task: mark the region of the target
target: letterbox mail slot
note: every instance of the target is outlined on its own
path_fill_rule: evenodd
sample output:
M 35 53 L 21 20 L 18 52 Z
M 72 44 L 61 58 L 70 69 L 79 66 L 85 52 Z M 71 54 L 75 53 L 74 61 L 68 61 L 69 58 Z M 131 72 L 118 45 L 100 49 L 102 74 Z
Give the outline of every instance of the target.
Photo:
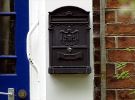
M 89 12 L 86 11 L 80 8 L 72 6 L 65 6 L 52 11 L 54 12 L 49 12 L 49 58 L 50 62 L 49 71 L 50 74 L 88 74 L 91 72 L 90 65 L 90 35 L 89 16 Z

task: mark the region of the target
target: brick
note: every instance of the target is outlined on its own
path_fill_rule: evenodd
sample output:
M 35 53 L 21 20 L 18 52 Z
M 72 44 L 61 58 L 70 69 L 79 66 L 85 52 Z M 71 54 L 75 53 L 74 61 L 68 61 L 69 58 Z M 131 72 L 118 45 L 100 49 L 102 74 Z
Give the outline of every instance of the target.
M 122 0 L 106 0 L 107 9 L 108 8 L 121 8 L 119 7 L 128 5 L 134 1 L 135 0 L 124 0 L 126 1 Z
M 100 8 L 100 0 L 93 0 L 93 10 L 99 10 Z
M 100 23 L 100 11 L 94 11 L 93 14 L 93 22 L 96 23 Z
M 125 67 L 118 71 L 118 73 L 121 73 L 123 71 L 129 71 L 130 76 L 131 75 L 134 75 L 135 73 L 135 64 L 131 63 L 127 63 Z
M 106 0 L 106 6 L 109 8 L 116 8 L 120 6 L 120 4 L 118 0 Z
M 105 22 L 108 23 L 114 23 L 115 21 L 115 12 L 113 11 L 106 11 L 105 14 Z
M 132 23 L 134 18 L 133 17 L 133 13 L 132 15 L 133 11 L 129 10 L 131 11 L 127 11 L 125 12 L 119 11 L 118 14 L 117 18 L 118 22 L 127 23 Z
M 107 76 L 114 76 L 115 74 L 115 65 L 113 64 L 108 64 L 110 63 L 106 64 L 106 72 Z
M 100 24 L 93 24 L 93 29 L 94 35 L 95 37 L 99 37 L 100 33 Z
M 135 60 L 135 51 L 130 52 L 125 50 L 108 50 L 108 61 L 111 62 L 134 62 Z
M 135 24 L 107 24 L 106 29 L 106 35 L 135 35 Z
M 94 48 L 100 48 L 100 37 L 95 37 L 94 40 Z
M 118 47 L 121 48 L 129 48 L 130 47 L 135 48 L 135 37 L 119 37 L 118 40 Z
M 100 75 L 101 73 L 101 65 L 99 64 L 94 64 L 94 67 L 95 75 Z
M 95 90 L 94 93 L 95 91 L 94 96 L 94 100 L 101 100 L 101 90 L 99 89 L 93 89 Z
M 117 100 L 115 99 L 116 97 L 115 91 L 111 90 L 107 90 L 107 100 Z
M 100 51 L 99 50 L 95 50 L 94 55 L 94 59 L 96 62 L 100 62 Z
M 106 42 L 106 48 L 115 48 L 115 38 L 113 37 L 107 37 L 105 38 Z
M 100 88 L 101 86 L 101 78 L 99 77 L 95 77 L 94 82 L 96 89 L 97 87 Z
M 131 92 L 134 90 L 119 90 L 118 93 L 118 100 L 134 100 L 135 98 L 135 94 L 131 94 Z
M 126 88 L 124 89 L 131 88 L 135 88 L 135 83 L 134 79 L 135 81 L 135 76 L 132 76 L 128 79 L 122 79 L 124 80 L 120 79 L 116 79 L 115 77 L 107 77 L 107 88 L 112 89 L 122 89 Z

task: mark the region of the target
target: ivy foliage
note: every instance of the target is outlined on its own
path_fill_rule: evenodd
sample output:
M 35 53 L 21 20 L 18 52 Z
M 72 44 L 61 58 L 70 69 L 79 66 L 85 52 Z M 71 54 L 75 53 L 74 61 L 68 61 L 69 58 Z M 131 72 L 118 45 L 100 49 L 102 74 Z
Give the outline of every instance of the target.
M 126 51 L 130 52 L 135 51 L 135 47 L 129 47 L 125 49 Z
M 127 0 L 119 0 L 120 3 L 127 3 L 129 1 Z
M 126 70 L 126 71 L 123 70 L 124 66 L 125 68 L 127 64 L 126 62 L 120 62 L 116 64 L 116 70 L 119 72 L 115 75 L 116 79 L 126 79 L 130 78 L 130 74 L 129 71 Z M 123 71 L 120 71 L 121 70 Z
M 132 94 L 130 95 L 135 94 L 135 90 L 130 90 L 132 91 L 128 94 Z
M 126 66 L 128 64 L 125 62 L 119 62 L 121 63 L 116 63 L 116 69 L 119 70 L 120 70 Z
M 115 77 L 118 79 L 126 79 L 130 78 L 130 76 L 129 71 L 122 71 L 122 72 L 118 74 L 117 73 Z

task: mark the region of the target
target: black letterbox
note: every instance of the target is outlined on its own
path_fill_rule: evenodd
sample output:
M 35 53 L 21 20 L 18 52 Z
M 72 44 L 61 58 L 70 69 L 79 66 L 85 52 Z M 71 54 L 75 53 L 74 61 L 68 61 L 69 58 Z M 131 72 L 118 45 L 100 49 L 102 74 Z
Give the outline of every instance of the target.
M 86 11 L 80 8 L 72 6 L 65 6 L 52 11 L 54 12 L 49 12 L 49 58 L 50 64 L 49 69 L 49 73 L 52 74 L 88 74 L 91 72 L 90 63 L 90 36 L 89 16 L 89 12 Z

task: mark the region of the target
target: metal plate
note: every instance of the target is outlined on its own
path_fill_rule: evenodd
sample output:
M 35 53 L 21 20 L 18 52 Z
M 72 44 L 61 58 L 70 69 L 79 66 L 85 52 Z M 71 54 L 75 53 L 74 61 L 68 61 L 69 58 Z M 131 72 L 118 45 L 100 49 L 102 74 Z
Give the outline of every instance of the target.
M 8 95 L 8 100 L 15 100 L 14 96 L 15 96 L 14 92 L 14 88 L 8 88 L 8 93 L 11 93 L 13 95 Z

